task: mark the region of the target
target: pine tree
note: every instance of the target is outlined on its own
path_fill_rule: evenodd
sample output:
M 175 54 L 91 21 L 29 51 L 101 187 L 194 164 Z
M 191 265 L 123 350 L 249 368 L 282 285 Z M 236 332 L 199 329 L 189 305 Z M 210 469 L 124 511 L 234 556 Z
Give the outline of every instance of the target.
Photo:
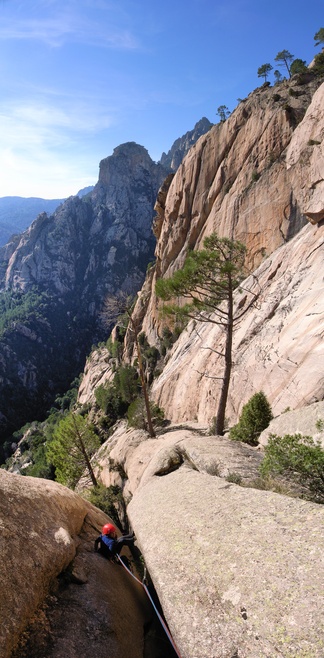
M 225 346 L 223 351 L 213 350 L 224 359 L 224 366 L 221 390 L 216 417 L 215 432 L 220 435 L 224 433 L 225 413 L 232 367 L 232 348 L 233 334 L 235 327 L 257 299 L 259 293 L 253 293 L 249 288 L 244 288 L 245 295 L 241 303 L 235 308 L 234 299 L 234 291 L 247 274 L 244 264 L 246 252 L 246 247 L 238 241 L 233 241 L 227 238 L 219 238 L 215 233 L 204 240 L 204 250 L 190 253 L 186 258 L 183 268 L 167 279 L 159 279 L 156 284 L 156 294 L 164 301 L 168 301 L 178 297 L 183 299 L 184 303 L 180 300 L 167 305 L 163 305 L 163 313 L 178 318 L 188 318 L 203 322 L 213 323 L 221 327 L 225 334 Z
M 70 413 L 59 422 L 54 432 L 53 440 L 49 444 L 47 448 L 47 459 L 55 468 L 55 477 L 57 481 L 73 489 L 85 471 L 87 472 L 93 485 L 97 487 L 97 482 L 90 459 L 100 446 L 100 441 L 86 418 L 80 415 Z

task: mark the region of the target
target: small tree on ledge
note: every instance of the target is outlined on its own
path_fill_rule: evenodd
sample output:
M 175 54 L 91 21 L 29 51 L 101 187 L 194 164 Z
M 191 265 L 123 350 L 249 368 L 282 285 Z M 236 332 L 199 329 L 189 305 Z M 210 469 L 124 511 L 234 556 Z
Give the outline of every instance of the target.
M 222 379 L 221 393 L 219 398 L 216 419 L 215 432 L 220 435 L 224 434 L 225 414 L 232 367 L 232 353 L 233 333 L 236 326 L 255 302 L 259 293 L 254 293 L 248 289 L 244 288 L 245 295 L 238 305 L 234 306 L 234 291 L 248 274 L 244 265 L 246 253 L 246 247 L 241 243 L 213 234 L 204 240 L 204 250 L 192 252 L 187 256 L 182 270 L 178 270 L 173 276 L 167 279 L 159 279 L 156 284 L 156 294 L 164 301 L 174 300 L 175 296 L 181 299 L 163 307 L 163 313 L 178 318 L 188 318 L 203 322 L 208 322 L 219 325 L 225 333 L 225 346 L 224 351 L 213 350 L 224 359 L 224 369 Z
M 271 64 L 267 63 L 259 67 L 257 71 L 258 77 L 264 77 L 265 83 L 267 80 L 267 78 L 269 74 L 273 68 Z

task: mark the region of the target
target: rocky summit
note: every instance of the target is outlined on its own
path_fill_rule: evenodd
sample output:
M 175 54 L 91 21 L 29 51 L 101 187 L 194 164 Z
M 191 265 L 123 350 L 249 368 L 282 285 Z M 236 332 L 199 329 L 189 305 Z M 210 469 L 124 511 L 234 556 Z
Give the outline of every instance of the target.
M 49 408 L 54 395 L 66 391 L 72 379 L 80 373 L 92 343 L 107 335 L 107 328 L 99 327 L 98 318 L 105 297 L 121 289 L 133 294 L 141 286 L 149 260 L 153 257 L 155 241 L 151 228 L 154 202 L 157 192 L 167 173 L 161 165 L 153 162 L 145 148 L 134 143 L 127 143 L 116 148 L 113 155 L 100 162 L 99 180 L 93 191 L 83 197 L 70 197 L 51 216 L 43 212 L 22 235 L 14 237 L 1 251 L 1 268 L 0 277 L 2 312 L 2 325 L 0 345 L 0 420 L 2 439 L 27 421 L 41 417 Z

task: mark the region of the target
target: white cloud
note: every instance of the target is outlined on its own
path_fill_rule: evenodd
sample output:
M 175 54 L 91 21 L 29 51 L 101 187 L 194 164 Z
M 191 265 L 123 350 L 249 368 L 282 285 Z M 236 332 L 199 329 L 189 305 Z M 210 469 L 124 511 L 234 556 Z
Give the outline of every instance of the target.
M 117 25 L 113 17 L 114 11 L 109 11 L 113 8 L 107 4 L 98 21 L 93 17 L 96 13 L 92 10 L 89 16 L 80 3 L 65 3 L 64 7 L 56 2 L 45 3 L 49 8 L 53 7 L 54 11 L 50 13 L 44 11 L 44 2 L 40 4 L 35 17 L 31 16 L 29 11 L 24 17 L 19 16 L 2 16 L 0 27 L 0 38 L 5 40 L 27 40 L 40 41 L 51 47 L 58 47 L 67 42 L 74 42 L 113 49 L 132 50 L 139 48 L 138 40 L 127 27 Z
M 77 193 L 78 189 L 97 182 L 97 169 L 89 170 L 89 159 L 82 156 L 76 151 L 71 152 L 70 157 L 60 155 L 42 146 L 34 145 L 33 149 L 20 151 L 14 148 L 8 148 L 0 151 L 0 168 L 2 173 L 0 184 L 0 196 L 39 196 L 45 198 L 63 198 Z
M 87 172 L 96 168 L 98 164 L 94 153 L 91 161 L 87 156 L 84 144 L 88 136 L 94 138 L 112 125 L 112 118 L 105 112 L 82 101 L 58 98 L 56 103 L 44 99 L 38 104 L 28 99 L 0 105 L 0 132 L 1 136 L 0 155 L 0 169 L 2 173 L 0 183 L 0 196 L 14 195 L 31 196 L 43 196 L 47 198 L 68 196 L 84 186 L 93 183 Z

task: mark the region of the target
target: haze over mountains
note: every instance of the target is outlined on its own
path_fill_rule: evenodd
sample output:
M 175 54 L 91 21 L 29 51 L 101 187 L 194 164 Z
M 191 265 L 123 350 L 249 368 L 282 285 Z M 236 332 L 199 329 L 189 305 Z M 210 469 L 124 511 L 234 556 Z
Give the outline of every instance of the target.
M 13 234 L 19 234 L 27 228 L 31 223 L 40 213 L 45 212 L 51 215 L 54 211 L 65 199 L 45 199 L 34 197 L 27 198 L 16 196 L 7 196 L 5 197 L 0 197 L 0 246 L 5 245 Z M 82 197 L 93 189 L 92 185 L 79 191 L 76 196 Z

